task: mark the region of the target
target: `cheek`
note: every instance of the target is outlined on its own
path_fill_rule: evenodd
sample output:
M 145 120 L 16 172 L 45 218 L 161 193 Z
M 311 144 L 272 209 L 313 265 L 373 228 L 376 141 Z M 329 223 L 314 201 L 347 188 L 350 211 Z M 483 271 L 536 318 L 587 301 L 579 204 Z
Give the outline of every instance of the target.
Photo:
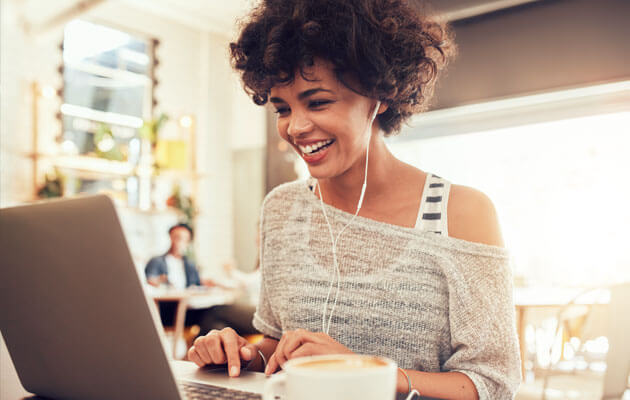
M 338 119 L 333 121 L 328 121 L 326 129 L 330 132 L 333 132 L 339 141 L 341 146 L 348 150 L 360 147 L 363 140 L 363 136 L 361 131 L 357 129 L 357 125 L 346 119 Z
M 330 133 L 338 138 L 342 138 L 345 141 L 352 138 L 356 135 L 356 127 L 357 125 L 352 117 L 345 113 L 336 113 L 322 114 L 324 113 L 313 118 L 313 124 L 323 131 Z

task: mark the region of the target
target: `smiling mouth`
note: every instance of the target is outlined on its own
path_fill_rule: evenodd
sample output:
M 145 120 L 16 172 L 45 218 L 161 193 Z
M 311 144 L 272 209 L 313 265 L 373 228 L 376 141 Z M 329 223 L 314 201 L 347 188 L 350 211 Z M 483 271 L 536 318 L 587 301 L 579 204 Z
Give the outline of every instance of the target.
M 328 147 L 336 141 L 333 138 L 328 140 L 321 141 L 311 145 L 303 146 L 297 145 L 298 149 L 301 151 L 302 155 L 306 155 L 310 156 L 315 155 Z

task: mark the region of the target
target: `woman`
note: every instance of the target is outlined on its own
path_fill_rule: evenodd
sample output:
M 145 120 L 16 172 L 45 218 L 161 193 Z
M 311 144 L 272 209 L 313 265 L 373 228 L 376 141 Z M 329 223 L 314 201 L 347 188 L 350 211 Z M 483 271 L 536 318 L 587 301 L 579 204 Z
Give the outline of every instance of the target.
M 245 21 L 239 38 L 231 47 L 233 66 L 241 73 L 245 88 L 257 104 L 271 103 L 278 114 L 277 131 L 307 163 L 312 179 L 280 185 L 264 199 L 261 221 L 261 294 L 253 324 L 266 338 L 252 346 L 228 328 L 198 339 L 187 355 L 199 365 L 228 363 L 230 376 L 237 376 L 242 360 L 251 361 L 250 366 L 271 375 L 291 358 L 317 354 L 359 353 L 380 355 L 394 359 L 400 367 L 397 389 L 401 394 L 416 388 L 423 396 L 459 399 L 500 399 L 513 398 L 521 379 L 511 294 L 511 275 L 494 208 L 488 197 L 474 189 L 458 185 L 399 161 L 389 152 L 382 137 L 399 132 L 402 122 L 424 109 L 439 70 L 445 65 L 452 48 L 449 36 L 442 26 L 426 19 L 406 0 L 266 0 Z

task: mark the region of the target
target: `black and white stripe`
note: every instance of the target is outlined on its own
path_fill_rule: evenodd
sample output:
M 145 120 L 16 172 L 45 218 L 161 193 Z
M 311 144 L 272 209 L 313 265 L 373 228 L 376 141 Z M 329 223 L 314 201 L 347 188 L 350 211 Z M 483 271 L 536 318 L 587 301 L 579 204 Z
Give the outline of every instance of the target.
M 450 182 L 434 174 L 428 173 L 424 187 L 420 207 L 416 224 L 416 229 L 432 232 L 441 235 L 448 236 L 447 219 L 447 206 L 450 187 Z

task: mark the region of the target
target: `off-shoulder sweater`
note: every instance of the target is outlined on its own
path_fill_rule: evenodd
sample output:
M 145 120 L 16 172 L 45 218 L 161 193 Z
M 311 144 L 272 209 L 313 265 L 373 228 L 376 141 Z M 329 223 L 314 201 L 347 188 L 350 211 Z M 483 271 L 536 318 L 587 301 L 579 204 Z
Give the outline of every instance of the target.
M 357 216 L 339 239 L 337 250 L 341 277 L 339 294 L 328 334 L 355 353 L 385 356 L 395 360 L 401 368 L 429 372 L 457 371 L 466 374 L 476 386 L 480 399 L 512 399 L 520 383 L 520 362 L 515 325 L 509 252 L 505 248 L 467 241 L 426 231 L 403 227 Z M 300 328 L 315 332 L 322 332 L 322 313 L 331 282 L 336 276 L 333 264 L 330 233 L 318 198 L 309 188 L 309 181 L 300 180 L 281 185 L 268 194 L 262 206 L 260 256 L 262 272 L 261 294 L 253 324 L 262 333 L 280 339 L 284 332 Z M 336 236 L 354 215 L 326 204 L 325 209 Z M 333 306 L 336 284 L 331 293 L 328 310 Z

